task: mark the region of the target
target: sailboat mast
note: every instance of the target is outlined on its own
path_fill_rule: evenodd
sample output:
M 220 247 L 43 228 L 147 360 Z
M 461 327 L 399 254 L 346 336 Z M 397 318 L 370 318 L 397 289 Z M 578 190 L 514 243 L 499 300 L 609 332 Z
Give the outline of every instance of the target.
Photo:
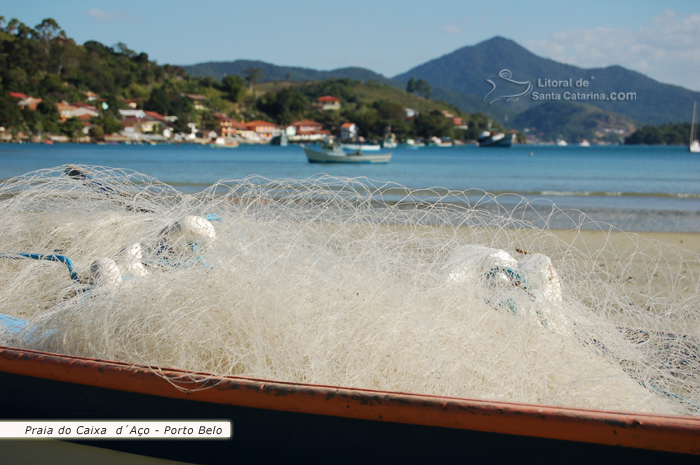
M 696 115 L 696 107 L 697 103 L 698 102 L 694 101 L 693 114 L 691 126 L 690 139 L 690 144 L 692 144 L 695 139 L 695 135 Z

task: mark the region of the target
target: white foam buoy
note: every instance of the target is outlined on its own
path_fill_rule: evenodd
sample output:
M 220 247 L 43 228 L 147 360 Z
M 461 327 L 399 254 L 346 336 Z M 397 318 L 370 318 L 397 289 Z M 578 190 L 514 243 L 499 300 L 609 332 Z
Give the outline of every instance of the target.
M 112 287 L 117 286 L 121 284 L 122 278 L 118 265 L 114 260 L 107 258 L 100 258 L 93 262 L 90 267 L 90 276 L 97 286 L 98 285 Z
M 216 239 L 216 232 L 213 225 L 209 221 L 202 217 L 189 215 L 182 218 L 177 221 L 163 230 L 161 234 L 167 241 L 167 246 L 182 248 L 188 247 L 192 244 L 196 244 L 200 250 L 211 244 Z
M 120 252 L 117 262 L 121 275 L 126 276 L 140 277 L 148 275 L 148 272 L 142 262 L 143 258 L 143 251 L 146 247 L 140 243 L 135 243 Z
M 536 253 L 527 255 L 517 263 L 517 269 L 527 280 L 530 292 L 537 297 L 542 297 L 553 302 L 558 302 L 562 301 L 562 295 L 561 284 L 557 273 L 553 266 L 550 258 L 543 254 Z
M 518 263 L 512 256 L 503 250 L 475 245 L 464 245 L 454 249 L 446 261 L 445 268 L 448 273 L 447 278 L 448 282 L 457 283 L 466 283 L 486 279 L 489 285 L 507 285 L 511 283 L 511 278 L 502 270 L 508 268 L 515 269 Z

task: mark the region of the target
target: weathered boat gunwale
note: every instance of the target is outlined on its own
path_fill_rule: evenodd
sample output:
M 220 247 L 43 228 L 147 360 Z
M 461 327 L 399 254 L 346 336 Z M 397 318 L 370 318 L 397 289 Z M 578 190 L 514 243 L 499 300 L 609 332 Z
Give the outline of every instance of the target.
M 356 419 L 408 424 L 569 441 L 688 454 L 700 454 L 700 418 L 681 416 L 606 411 L 458 398 L 287 382 L 232 376 L 222 376 L 165 368 L 150 368 L 146 366 L 5 347 L 0 347 L 0 371 L 12 374 L 114 390 L 177 399 L 252 408 Z

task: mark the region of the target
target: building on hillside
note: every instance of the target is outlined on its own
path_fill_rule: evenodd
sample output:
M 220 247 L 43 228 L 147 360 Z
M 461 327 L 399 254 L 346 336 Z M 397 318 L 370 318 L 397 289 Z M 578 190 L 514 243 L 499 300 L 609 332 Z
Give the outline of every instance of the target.
M 455 117 L 453 114 L 445 110 L 442 110 L 442 113 L 444 117 L 449 118 L 451 119 Z
M 120 124 L 126 129 L 131 128 L 131 130 L 125 132 L 131 132 L 146 133 L 159 132 L 164 123 L 150 116 L 144 114 L 143 117 L 131 116 L 126 116 L 121 119 Z
M 143 99 L 120 99 L 125 103 L 126 103 L 129 108 L 134 110 L 138 108 L 139 105 Z
M 169 125 L 171 123 L 170 122 L 167 117 L 158 113 L 154 111 L 144 111 L 145 114 L 165 124 L 165 125 Z
M 295 135 L 289 137 L 289 141 L 317 141 L 322 140 L 330 136 L 330 131 L 324 129 L 322 124 L 314 121 L 306 120 L 293 122 L 292 125 L 296 128 Z
M 204 101 L 206 98 L 205 96 L 198 94 L 185 94 L 185 96 L 191 100 L 193 102 L 195 110 L 205 110 L 206 108 L 204 105 Z
M 235 134 L 235 130 L 233 127 L 234 120 L 226 115 L 224 114 L 217 113 L 212 115 L 216 120 L 218 125 L 217 131 L 220 135 L 225 137 Z
M 416 117 L 417 116 L 417 112 L 413 109 L 408 108 L 404 108 L 404 109 L 406 113 L 406 119 L 409 120 L 410 120 Z
M 458 117 L 454 117 L 452 120 L 453 124 L 456 129 L 464 129 L 464 130 L 468 129 L 468 125 L 464 122 L 462 118 Z
M 73 106 L 63 102 L 56 103 L 56 106 L 60 117 L 62 121 L 66 121 L 68 119 L 73 116 L 72 113 L 75 109 L 76 111 L 78 107 Z
M 252 121 L 243 123 L 248 131 L 252 131 L 258 135 L 258 137 L 264 141 L 269 141 L 275 135 L 279 132 L 277 127 L 275 124 L 260 120 L 256 120 Z
M 87 101 L 95 101 L 99 99 L 99 95 L 91 91 L 85 91 L 84 94 L 86 98 Z
M 148 115 L 142 110 L 132 109 L 128 110 L 124 110 L 120 109 L 119 112 L 122 117 L 122 118 L 127 117 L 144 118 Z
M 18 102 L 18 106 L 29 109 L 30 110 L 36 110 L 38 104 L 42 102 L 44 100 L 43 99 L 31 97 L 27 97 L 26 99 L 23 99 Z
M 19 92 L 9 92 L 9 95 L 12 97 L 23 100 L 24 99 L 31 98 L 27 95 Z
M 355 141 L 357 137 L 358 133 L 357 129 L 358 129 L 356 124 L 351 122 L 346 122 L 341 125 L 341 129 L 340 136 L 341 141 Z
M 315 106 L 325 111 L 330 110 L 340 110 L 341 106 L 340 103 L 340 99 L 336 97 L 328 95 L 326 95 L 316 99 Z

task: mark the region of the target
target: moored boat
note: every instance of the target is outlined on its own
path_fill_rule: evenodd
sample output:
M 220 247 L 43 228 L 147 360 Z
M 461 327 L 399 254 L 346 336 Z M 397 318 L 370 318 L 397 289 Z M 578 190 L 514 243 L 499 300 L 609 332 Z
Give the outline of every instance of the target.
M 365 154 L 360 150 L 353 152 L 346 152 L 340 146 L 328 144 L 319 149 L 312 148 L 305 146 L 303 148 L 309 162 L 312 163 L 367 163 L 380 164 L 389 163 L 392 155 L 391 153 L 370 154 L 372 155 Z
M 511 146 L 515 139 L 515 134 L 511 134 L 506 136 L 504 133 L 492 133 L 488 131 L 484 131 L 477 140 L 479 147 L 511 147 Z
M 211 148 L 237 148 L 240 144 L 235 140 L 230 138 L 218 137 L 214 143 L 209 144 Z

